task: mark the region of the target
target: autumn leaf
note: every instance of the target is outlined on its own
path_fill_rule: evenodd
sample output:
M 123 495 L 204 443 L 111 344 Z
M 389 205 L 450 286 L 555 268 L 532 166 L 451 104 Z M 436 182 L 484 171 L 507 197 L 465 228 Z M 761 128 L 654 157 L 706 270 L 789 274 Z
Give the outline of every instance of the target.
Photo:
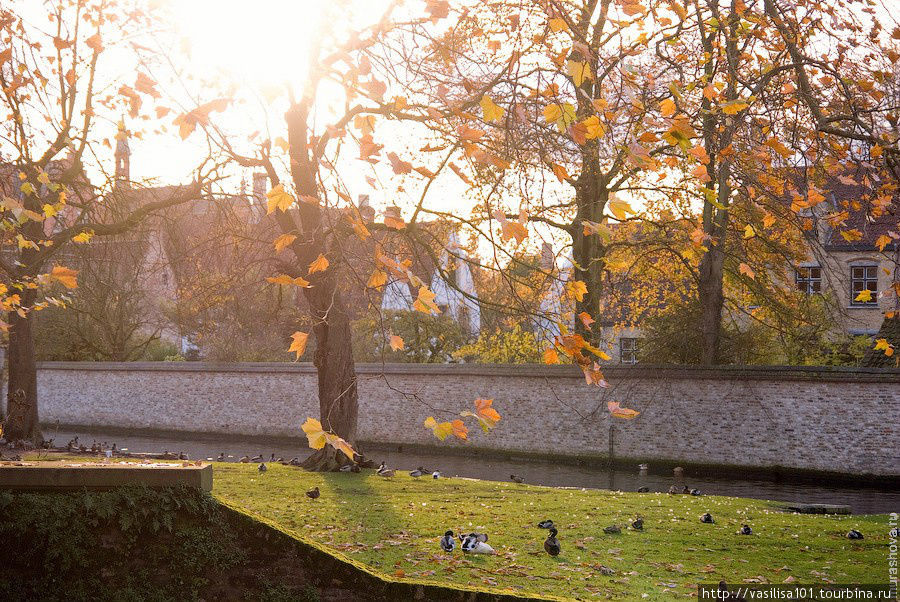
M 601 137 L 605 134 L 605 128 L 596 115 L 592 115 L 580 123 L 585 128 L 585 139 L 593 139 Z
M 298 361 L 306 349 L 309 334 L 298 331 L 291 335 L 292 342 L 287 352 L 294 352 Z
M 285 274 L 281 274 L 275 277 L 266 277 L 268 282 L 279 285 L 293 285 L 305 288 L 310 288 L 311 286 L 310 282 L 301 277 L 293 278 Z
M 387 273 L 381 270 L 375 270 L 370 277 L 368 281 L 366 286 L 370 288 L 380 289 L 382 287 L 386 284 L 388 278 Z
M 54 266 L 49 274 L 50 278 L 56 280 L 62 284 L 67 288 L 74 289 L 78 287 L 77 278 L 77 271 L 61 266 Z
M 561 18 L 557 17 L 549 20 L 548 24 L 551 31 L 555 33 L 562 31 L 569 30 L 568 26 L 565 20 Z
M 752 225 L 747 224 L 744 229 L 744 233 L 743 237 L 746 241 L 746 239 L 750 239 L 756 236 L 756 233 Z
M 515 238 L 518 245 L 524 241 L 528 234 L 525 224 L 524 214 L 520 213 L 520 219 L 516 221 L 508 219 L 503 212 L 498 209 L 493 213 L 493 217 L 499 221 L 501 225 L 501 240 L 505 242 Z
M 456 437 L 461 440 L 467 440 L 468 436 L 468 429 L 465 425 L 463 421 L 458 419 L 455 419 L 450 422 L 452 429 L 452 434 Z
M 570 177 L 566 170 L 565 167 L 556 163 L 551 163 L 551 168 L 554 174 L 560 182 L 564 182 Z
M 393 351 L 399 351 L 405 349 L 405 343 L 403 339 L 399 336 L 395 335 L 390 335 L 390 346 Z
M 875 351 L 883 351 L 885 355 L 889 357 L 894 354 L 894 348 L 885 338 L 876 339 L 876 343 L 874 347 Z
M 730 101 L 720 104 L 720 106 L 723 112 L 728 115 L 734 115 L 740 112 L 749 107 L 749 104 L 743 100 L 739 99 Z
M 588 63 L 575 60 L 568 60 L 566 66 L 566 74 L 572 79 L 575 86 L 580 87 L 586 79 L 592 79 L 592 75 Z
M 566 282 L 566 291 L 569 296 L 576 299 L 579 302 L 583 301 L 584 297 L 588 291 L 586 284 L 583 281 L 577 280 Z
M 279 184 L 267 193 L 267 214 L 271 214 L 277 209 L 283 212 L 288 210 L 294 201 L 294 197 L 284 189 L 283 184 Z
M 578 314 L 578 317 L 585 327 L 586 329 L 590 330 L 592 325 L 596 321 L 586 312 L 582 312 Z
M 412 163 L 401 160 L 397 154 L 393 152 L 389 152 L 387 157 L 391 163 L 393 170 L 395 174 L 409 174 L 412 170 Z
M 553 348 L 551 347 L 544 350 L 543 355 L 543 360 L 545 364 L 557 364 L 560 362 L 559 353 Z
M 73 242 L 83 244 L 88 243 L 94 235 L 94 231 L 90 230 L 79 233 L 72 238 Z
M 442 441 L 446 439 L 446 437 L 453 433 L 453 425 L 449 422 L 444 422 L 440 423 L 433 417 L 430 416 L 424 420 L 424 427 L 431 429 L 435 436 Z
M 480 103 L 483 113 L 483 117 L 486 122 L 500 121 L 504 113 L 504 109 L 496 104 L 494 102 L 488 95 L 483 95 Z
M 660 111 L 663 117 L 671 117 L 675 114 L 676 110 L 676 106 L 674 101 L 670 98 L 665 98 L 660 104 Z
M 313 274 L 317 272 L 325 271 L 329 266 L 329 261 L 324 255 L 320 253 L 318 257 L 314 261 L 309 264 L 308 274 Z
M 864 289 L 858 293 L 858 294 L 854 299 L 854 301 L 864 303 L 868 303 L 872 301 L 872 290 Z
M 323 428 L 320 422 L 314 418 L 308 417 L 301 427 L 308 439 L 309 447 L 313 449 L 320 449 L 324 448 L 327 442 Z
M 745 263 L 740 263 L 739 268 L 739 272 L 744 275 L 752 279 L 755 279 L 755 273 L 750 266 Z
M 177 117 L 173 120 L 173 124 L 179 126 L 179 133 L 182 139 L 186 139 L 194 130 L 198 124 L 203 125 L 207 124 L 209 120 L 209 114 L 214 111 L 221 111 L 225 110 L 230 102 L 230 99 L 221 98 L 203 104 L 192 110 Z
M 575 107 L 569 103 L 555 103 L 546 106 L 543 111 L 543 115 L 547 123 L 554 123 L 560 132 L 564 132 L 572 124 L 576 121 L 576 114 Z
M 85 40 L 86 45 L 97 53 L 101 53 L 103 49 L 102 40 L 99 31 Z
M 622 408 L 619 402 L 611 401 L 606 404 L 611 415 L 612 416 L 618 418 L 630 420 L 636 418 L 641 412 L 632 409 Z
M 413 304 L 414 309 L 423 313 L 436 315 L 441 313 L 440 308 L 434 303 L 435 293 L 431 292 L 426 286 L 420 286 L 417 297 Z
M 474 404 L 476 409 L 474 413 L 470 411 L 464 411 L 459 414 L 465 417 L 472 417 L 477 419 L 483 431 L 488 433 L 501 419 L 499 413 L 492 407 L 493 399 L 482 399 L 480 398 L 475 400 Z
M 627 219 L 627 215 L 636 213 L 626 201 L 621 200 L 616 197 L 613 197 L 608 200 L 607 206 L 612 214 L 620 221 Z
M 296 235 L 290 234 L 282 234 L 275 239 L 273 243 L 276 253 L 279 253 L 292 243 L 297 238 Z
M 883 251 L 886 246 L 891 243 L 891 238 L 886 235 L 881 235 L 875 240 L 875 245 L 879 251 Z

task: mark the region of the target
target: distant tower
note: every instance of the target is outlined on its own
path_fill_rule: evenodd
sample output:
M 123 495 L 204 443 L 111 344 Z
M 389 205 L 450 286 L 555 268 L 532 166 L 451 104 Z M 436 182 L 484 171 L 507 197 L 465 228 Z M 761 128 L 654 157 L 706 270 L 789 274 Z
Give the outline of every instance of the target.
M 120 119 L 116 136 L 115 159 L 115 182 L 121 184 L 127 184 L 130 180 L 130 150 L 128 142 L 128 134 L 125 126 L 124 119 Z

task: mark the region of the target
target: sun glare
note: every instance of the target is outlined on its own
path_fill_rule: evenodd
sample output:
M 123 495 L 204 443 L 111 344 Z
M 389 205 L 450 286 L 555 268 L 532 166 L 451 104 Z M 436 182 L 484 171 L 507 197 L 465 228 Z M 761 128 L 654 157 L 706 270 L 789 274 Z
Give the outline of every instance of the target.
M 178 34 L 195 68 L 237 83 L 251 83 L 260 85 L 301 84 L 307 76 L 308 54 L 326 5 L 319 0 L 262 0 L 254 2 L 243 0 L 170 0 Z

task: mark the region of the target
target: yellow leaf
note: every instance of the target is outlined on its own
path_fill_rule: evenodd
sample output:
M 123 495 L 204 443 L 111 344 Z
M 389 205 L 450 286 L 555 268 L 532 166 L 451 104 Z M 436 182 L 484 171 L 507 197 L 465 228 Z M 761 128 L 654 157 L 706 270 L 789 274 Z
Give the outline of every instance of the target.
M 72 238 L 73 241 L 77 243 L 88 243 L 94 235 L 94 231 L 90 230 L 86 231 L 80 233 Z
M 298 361 L 306 349 L 309 334 L 298 331 L 291 335 L 292 342 L 287 352 L 294 352 Z
M 578 280 L 566 282 L 566 290 L 569 296 L 574 298 L 579 302 L 583 301 L 584 297 L 588 292 L 585 282 Z
M 372 288 L 379 289 L 384 286 L 387 282 L 387 273 L 381 270 L 377 270 L 372 273 L 367 283 L 367 287 Z
M 567 60 L 566 72 L 572 79 L 575 86 L 580 87 L 586 79 L 592 79 L 592 74 L 588 64 L 589 63 L 575 60 Z
M 563 132 L 576 121 L 576 113 L 574 105 L 570 103 L 553 103 L 544 108 L 543 114 L 547 123 L 554 123 L 560 132 Z
M 557 17 L 550 20 L 548 24 L 552 32 L 556 33 L 562 31 L 568 30 L 568 26 L 565 20 Z
M 743 274 L 752 279 L 755 279 L 755 274 L 751 267 L 744 263 L 740 263 L 739 268 L 739 273 Z
M 593 139 L 601 137 L 605 134 L 605 128 L 596 115 L 594 115 L 589 117 L 581 122 L 585 129 L 585 138 L 589 139 Z
M 279 253 L 292 243 L 297 238 L 296 235 L 290 234 L 282 234 L 275 239 L 273 243 L 276 253 Z
M 502 117 L 504 113 L 504 109 L 496 104 L 494 102 L 488 95 L 483 95 L 480 104 L 483 111 L 484 120 L 488 122 L 499 121 Z
M 776 220 L 775 216 L 767 213 L 763 219 L 763 224 L 764 228 L 771 228 L 775 224 Z
M 746 101 L 740 100 L 733 100 L 720 105 L 724 113 L 728 115 L 732 115 L 736 114 L 749 107 L 749 105 Z
M 390 346 L 392 350 L 397 351 L 401 350 L 405 348 L 405 343 L 403 339 L 399 336 L 395 335 L 390 335 Z
M 309 447 L 313 449 L 322 449 L 326 444 L 326 435 L 320 422 L 314 418 L 308 417 L 301 427 L 306 434 L 308 439 Z
M 423 313 L 428 313 L 439 314 L 442 312 L 434 302 L 436 295 L 425 286 L 421 286 L 416 299 L 413 304 L 414 309 Z
M 431 429 L 437 438 L 442 441 L 446 439 L 446 437 L 453 433 L 453 425 L 449 422 L 438 423 L 434 417 L 428 417 L 424 422 L 424 427 Z
M 674 101 L 669 98 L 665 98 L 660 104 L 660 109 L 662 116 L 666 117 L 670 117 L 674 115 L 676 111 L 676 106 Z
M 865 289 L 860 291 L 858 295 L 854 298 L 855 301 L 864 303 L 868 303 L 872 301 L 872 293 L 869 289 Z
M 881 235 L 876 239 L 875 244 L 879 251 L 883 251 L 886 246 L 891 243 L 891 238 L 886 235 Z
M 745 226 L 743 238 L 746 239 L 750 239 L 756 236 L 756 233 L 752 225 L 749 224 Z
M 50 273 L 50 277 L 58 281 L 66 287 L 66 288 L 73 289 L 78 287 L 77 280 L 77 271 L 61 266 L 54 266 Z
M 309 269 L 308 274 L 312 274 L 317 272 L 324 271 L 329 267 L 329 261 L 323 254 L 319 254 L 319 256 L 309 265 Z
M 50 182 L 48 174 L 46 172 L 42 172 L 38 175 L 37 179 L 38 181 L 46 186 L 50 186 Z
M 350 444 L 340 437 L 335 434 L 325 432 L 325 436 L 326 442 L 333 447 L 343 453 L 351 460 L 353 460 L 356 454 Z
M 34 194 L 35 190 L 34 186 L 29 182 L 25 181 L 20 187 L 20 190 L 27 196 Z
M 627 218 L 627 214 L 633 214 L 635 213 L 627 202 L 621 200 L 615 197 L 609 199 L 607 206 L 613 215 L 619 220 L 624 220 Z
M 301 277 L 292 278 L 285 274 L 280 274 L 275 277 L 266 277 L 268 282 L 279 285 L 294 285 L 300 287 L 307 288 L 311 287 L 310 282 Z
M 284 189 L 282 184 L 279 184 L 267 193 L 267 213 L 270 214 L 275 211 L 276 208 L 282 211 L 287 211 L 294 202 L 293 196 Z

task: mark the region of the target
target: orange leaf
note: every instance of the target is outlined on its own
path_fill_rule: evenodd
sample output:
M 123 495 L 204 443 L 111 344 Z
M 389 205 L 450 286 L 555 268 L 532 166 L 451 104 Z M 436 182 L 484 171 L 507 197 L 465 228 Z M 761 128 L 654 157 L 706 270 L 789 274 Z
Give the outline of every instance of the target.
M 276 253 L 280 252 L 292 243 L 297 237 L 292 234 L 283 234 L 278 237 L 273 242 Z
M 296 359 L 299 360 L 306 348 L 309 334 L 298 331 L 291 335 L 292 343 L 287 351 L 296 353 Z
M 590 330 L 592 324 L 596 321 L 586 312 L 582 312 L 577 315 L 587 329 Z
M 54 266 L 50 273 L 50 278 L 54 279 L 63 284 L 66 288 L 73 289 L 78 287 L 77 278 L 77 271 L 61 266 Z
M 405 348 L 405 343 L 403 339 L 399 336 L 395 335 L 390 335 L 390 346 L 392 350 L 397 351 L 401 350 Z
M 319 254 L 319 255 L 314 261 L 310 263 L 308 273 L 310 275 L 317 272 L 325 271 L 329 266 L 329 261 L 323 254 Z
M 619 402 L 610 401 L 607 405 L 611 415 L 614 417 L 628 420 L 636 418 L 640 413 L 638 411 L 621 407 Z

